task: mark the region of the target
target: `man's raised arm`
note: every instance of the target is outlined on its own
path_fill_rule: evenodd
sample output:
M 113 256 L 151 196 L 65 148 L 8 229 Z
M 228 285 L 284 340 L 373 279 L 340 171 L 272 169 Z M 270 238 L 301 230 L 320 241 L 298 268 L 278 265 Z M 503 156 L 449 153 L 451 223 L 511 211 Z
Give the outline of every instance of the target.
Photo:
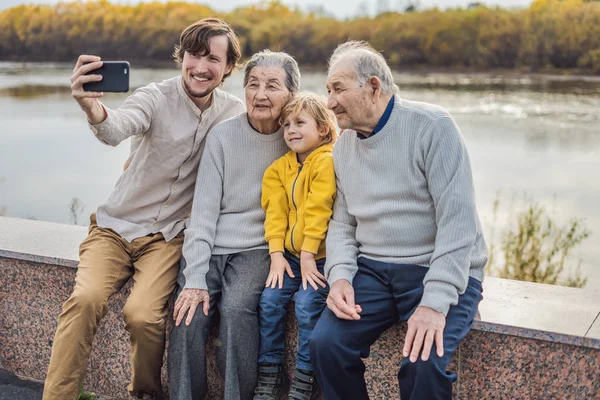
M 152 94 L 145 88 L 138 89 L 132 95 L 128 97 L 123 105 L 116 110 L 112 110 L 103 105 L 99 99 L 103 96 L 103 92 L 92 92 L 83 90 L 83 84 L 102 80 L 102 76 L 95 74 L 85 74 L 103 66 L 100 57 L 89 55 L 81 55 L 78 59 L 71 78 L 72 95 L 86 115 L 92 131 L 101 142 L 108 145 L 115 146 L 131 136 L 140 135 L 147 131 L 150 126 L 155 105 Z

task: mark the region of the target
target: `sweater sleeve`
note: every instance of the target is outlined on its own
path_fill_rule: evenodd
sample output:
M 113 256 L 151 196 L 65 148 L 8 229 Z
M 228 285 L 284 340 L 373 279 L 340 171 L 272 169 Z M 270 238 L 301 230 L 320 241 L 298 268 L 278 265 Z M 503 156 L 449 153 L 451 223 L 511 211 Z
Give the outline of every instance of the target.
M 333 208 L 333 214 L 329 226 L 326 242 L 327 255 L 324 271 L 330 285 L 336 281 L 342 279 L 347 279 L 351 284 L 358 269 L 357 262 L 357 258 L 359 251 L 359 245 L 355 238 L 356 226 L 356 219 L 348 212 L 346 200 L 338 178 L 337 183 L 337 193 Z
M 448 116 L 439 118 L 433 122 L 431 126 L 421 137 L 423 164 L 429 191 L 434 203 L 437 229 L 434 251 L 431 258 L 430 268 L 424 279 L 424 292 L 420 305 L 431 308 L 446 315 L 451 305 L 457 305 L 459 295 L 467 289 L 471 254 L 477 238 L 477 218 L 471 169 L 466 147 L 459 129 L 452 118 Z
M 127 98 L 122 106 L 114 110 L 102 105 L 107 114 L 107 118 L 99 124 L 95 125 L 88 124 L 90 128 L 98 140 L 103 143 L 112 146 L 116 146 L 124 140 L 132 136 L 140 135 L 146 132 L 150 127 L 155 108 L 155 95 L 149 87 L 143 87 L 135 91 L 132 95 Z
M 329 220 L 331 219 L 333 205 L 336 194 L 336 189 L 333 159 L 330 153 L 324 154 L 315 161 L 317 163 L 312 170 L 313 174 L 311 177 L 310 188 L 304 210 L 304 217 L 305 225 L 303 233 L 304 239 L 301 250 L 315 254 L 317 254 L 321 243 L 325 238 L 328 227 Z
M 269 253 L 278 252 L 284 252 L 284 247 L 285 235 L 288 224 L 288 218 L 289 210 L 286 190 L 279 174 L 278 164 L 282 161 L 279 159 L 274 162 L 265 172 L 263 179 L 262 188 L 261 204 L 265 212 L 265 239 L 269 246 Z
M 186 262 L 186 266 L 183 272 L 185 277 L 185 288 L 207 289 L 206 279 L 216 232 L 216 227 L 220 212 L 220 207 L 223 190 L 224 164 L 224 154 L 222 145 L 218 139 L 219 135 L 217 127 L 210 132 L 206 139 L 204 151 L 202 155 L 195 187 L 191 218 L 185 233 L 183 248 L 183 256 Z

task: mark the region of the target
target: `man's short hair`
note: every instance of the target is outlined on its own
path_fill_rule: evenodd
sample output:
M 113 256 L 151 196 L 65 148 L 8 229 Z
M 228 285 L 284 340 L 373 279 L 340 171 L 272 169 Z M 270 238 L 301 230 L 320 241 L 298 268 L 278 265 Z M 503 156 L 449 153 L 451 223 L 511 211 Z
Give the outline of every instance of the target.
M 238 39 L 231 26 L 224 20 L 217 18 L 205 18 L 187 27 L 181 34 L 179 44 L 176 45 L 172 56 L 180 68 L 185 52 L 198 54 L 203 56 L 209 54 L 210 51 L 209 40 L 216 36 L 224 36 L 228 39 L 227 60 L 227 65 L 231 65 L 235 67 L 241 58 L 241 47 Z M 233 70 L 223 76 L 223 80 L 230 76 Z
M 294 94 L 298 92 L 300 84 L 300 73 L 298 65 L 295 59 L 285 52 L 274 52 L 267 49 L 254 54 L 246 64 L 244 70 L 244 88 L 247 85 L 252 69 L 256 67 L 268 67 L 280 68 L 284 70 L 286 75 L 285 84 L 290 93 Z
M 368 79 L 374 76 L 380 79 L 382 86 L 382 90 L 385 94 L 392 95 L 398 92 L 398 88 L 395 84 L 391 70 L 382 54 L 376 50 L 367 41 L 348 41 L 338 46 L 333 53 L 329 60 L 329 69 L 341 58 L 347 56 L 351 65 L 356 73 L 359 85 L 364 85 Z

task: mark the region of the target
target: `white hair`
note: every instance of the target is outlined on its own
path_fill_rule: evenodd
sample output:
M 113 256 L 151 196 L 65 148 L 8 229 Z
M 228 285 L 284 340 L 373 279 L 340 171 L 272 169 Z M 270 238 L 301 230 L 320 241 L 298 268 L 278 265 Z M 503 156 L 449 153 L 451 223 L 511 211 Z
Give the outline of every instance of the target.
M 396 94 L 399 90 L 394 81 L 392 73 L 382 54 L 376 50 L 368 43 L 364 41 L 348 41 L 338 46 L 333 53 L 329 60 L 329 71 L 338 60 L 343 57 L 349 62 L 356 74 L 359 85 L 364 86 L 370 77 L 376 76 L 381 81 L 383 94 L 392 95 Z
M 284 69 L 286 75 L 285 84 L 288 90 L 293 94 L 298 92 L 300 84 L 300 73 L 298 65 L 295 59 L 288 54 L 283 52 L 273 52 L 267 49 L 254 54 L 246 64 L 244 72 L 244 88 L 247 84 L 250 76 L 250 73 L 254 67 L 272 67 Z

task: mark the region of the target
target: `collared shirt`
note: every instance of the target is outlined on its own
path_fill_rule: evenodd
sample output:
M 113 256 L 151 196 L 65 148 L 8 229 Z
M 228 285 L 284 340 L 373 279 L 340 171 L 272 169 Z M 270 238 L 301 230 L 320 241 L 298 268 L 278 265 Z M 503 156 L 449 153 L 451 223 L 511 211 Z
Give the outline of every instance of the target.
M 130 96 L 120 108 L 113 110 L 105 107 L 108 116 L 103 122 L 89 127 L 99 140 L 108 145 L 115 146 L 127 138 L 132 137 L 131 149 L 127 169 L 123 172 L 107 202 L 97 209 L 97 226 L 111 229 L 130 242 L 137 238 L 160 232 L 168 242 L 182 231 L 190 214 L 199 161 L 207 132 L 220 122 L 244 112 L 245 108 L 239 99 L 219 89 L 213 91 L 212 103 L 203 113 L 192 101 L 184 90 L 181 76 L 138 89 Z
M 392 96 L 387 106 L 385 111 L 372 133 L 368 137 L 363 135 L 362 134 L 357 132 L 357 137 L 360 139 L 367 139 L 367 138 L 372 136 L 379 132 L 386 124 L 392 112 L 394 104 L 395 99 L 394 101 L 395 96 Z

